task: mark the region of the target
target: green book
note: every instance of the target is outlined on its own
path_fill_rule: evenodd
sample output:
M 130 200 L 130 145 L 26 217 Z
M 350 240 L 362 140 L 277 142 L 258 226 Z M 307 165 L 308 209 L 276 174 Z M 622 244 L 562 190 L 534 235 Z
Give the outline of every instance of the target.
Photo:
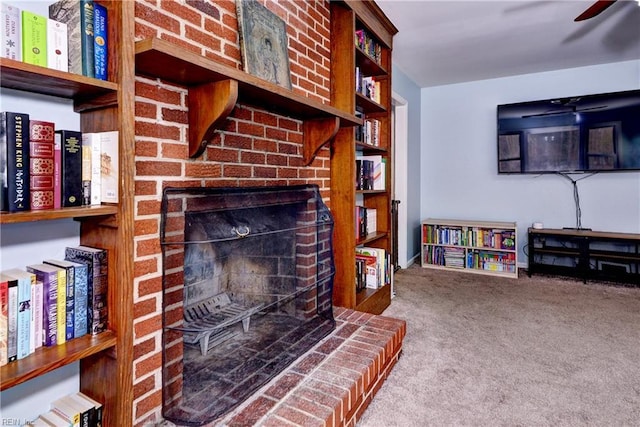
M 22 56 L 23 62 L 46 67 L 47 65 L 47 17 L 33 13 L 23 9 L 22 14 Z

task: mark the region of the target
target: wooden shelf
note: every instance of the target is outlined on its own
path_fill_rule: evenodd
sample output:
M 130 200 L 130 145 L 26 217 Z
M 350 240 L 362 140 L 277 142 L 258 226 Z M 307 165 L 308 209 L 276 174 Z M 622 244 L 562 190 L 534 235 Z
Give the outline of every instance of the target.
M 20 223 L 47 220 L 54 220 L 72 218 L 80 219 L 85 217 L 89 217 L 113 215 L 117 214 L 117 206 L 113 205 L 102 205 L 98 206 L 88 206 L 67 208 L 52 210 L 36 210 L 12 213 L 4 212 L 0 213 L 0 224 Z
M 368 76 L 386 76 L 389 74 L 387 70 L 373 58 L 365 52 L 359 47 L 355 46 L 356 57 L 356 61 L 362 73 Z
M 356 93 L 356 104 L 363 109 L 364 114 L 382 113 L 386 113 L 387 109 L 382 105 L 360 93 Z
M 97 335 L 86 335 L 69 341 L 64 344 L 50 347 L 42 347 L 26 358 L 5 365 L 0 368 L 0 391 L 10 388 L 58 368 L 116 346 L 116 335 L 112 332 L 108 331 Z
M 202 154 L 213 134 L 224 121 L 238 102 L 265 108 L 270 111 L 304 121 L 304 150 L 303 157 L 305 164 L 310 164 L 320 148 L 333 139 L 340 127 L 351 127 L 362 124 L 361 120 L 354 115 L 317 101 L 297 94 L 290 90 L 231 67 L 216 62 L 161 39 L 152 38 L 136 42 L 136 72 L 142 75 L 158 78 L 188 87 L 189 91 L 189 135 L 190 157 L 196 157 Z
M 367 235 L 365 238 L 357 240 L 356 243 L 358 245 L 364 245 L 383 238 L 388 237 L 388 234 L 384 232 L 375 232 L 377 233 L 372 233 Z
M 384 154 L 388 152 L 386 148 L 369 144 L 359 141 L 355 141 L 356 146 L 356 150 L 359 150 L 365 152 L 369 154 Z
M 0 57 L 0 71 L 2 87 L 77 100 L 94 99 L 103 95 L 114 93 L 118 90 L 118 85 L 112 82 L 91 78 L 84 76 L 47 68 L 9 59 Z

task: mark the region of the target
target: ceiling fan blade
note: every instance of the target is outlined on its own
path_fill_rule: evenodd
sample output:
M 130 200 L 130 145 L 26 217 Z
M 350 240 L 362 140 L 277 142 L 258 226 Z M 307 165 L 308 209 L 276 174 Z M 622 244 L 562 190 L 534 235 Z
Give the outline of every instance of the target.
M 593 4 L 580 15 L 573 20 L 576 22 L 581 21 L 592 18 L 598 15 L 615 3 L 616 0 L 598 0 Z

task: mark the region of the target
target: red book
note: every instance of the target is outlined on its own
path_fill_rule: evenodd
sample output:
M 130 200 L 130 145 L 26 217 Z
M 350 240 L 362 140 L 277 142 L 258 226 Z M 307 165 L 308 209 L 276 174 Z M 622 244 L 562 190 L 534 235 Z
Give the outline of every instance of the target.
M 29 128 L 30 132 L 30 177 L 31 189 L 30 198 L 32 210 L 54 209 L 54 145 L 55 125 L 51 122 L 36 120 L 30 120 Z

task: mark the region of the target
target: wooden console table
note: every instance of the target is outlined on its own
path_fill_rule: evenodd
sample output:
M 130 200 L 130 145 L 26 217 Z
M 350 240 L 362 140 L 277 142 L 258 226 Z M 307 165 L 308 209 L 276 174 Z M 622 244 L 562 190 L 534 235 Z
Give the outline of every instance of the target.
M 640 234 L 628 233 L 604 232 L 587 230 L 567 229 L 540 229 L 528 228 L 528 272 L 529 276 L 536 273 L 547 273 L 565 275 L 580 278 L 586 283 L 587 279 L 614 281 L 640 285 Z

